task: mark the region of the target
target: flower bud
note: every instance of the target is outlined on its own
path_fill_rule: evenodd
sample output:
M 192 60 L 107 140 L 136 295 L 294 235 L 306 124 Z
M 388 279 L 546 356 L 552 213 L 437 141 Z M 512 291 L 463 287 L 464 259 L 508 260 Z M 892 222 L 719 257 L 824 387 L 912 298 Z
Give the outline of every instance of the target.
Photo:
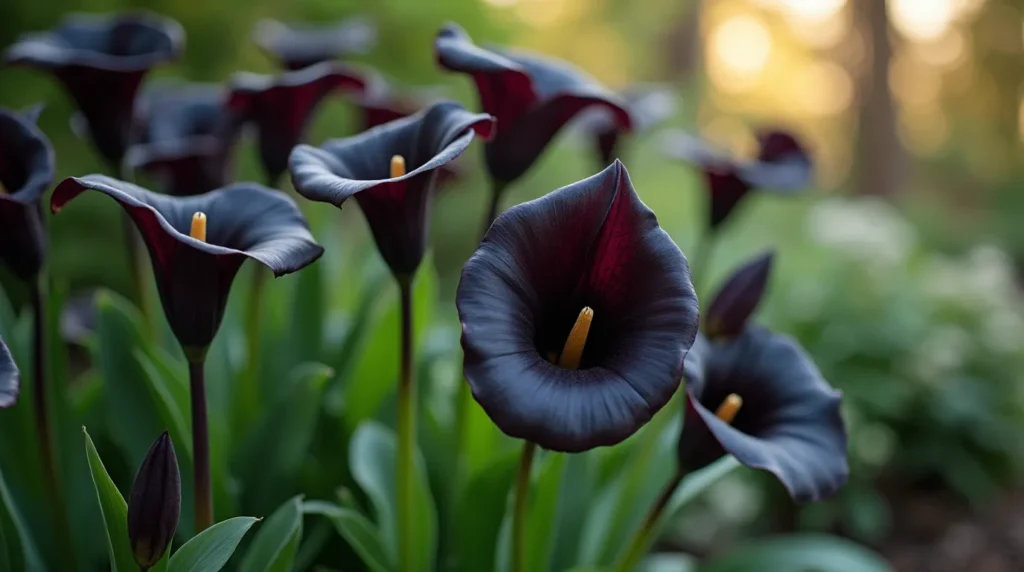
M 178 523 L 180 513 L 181 491 L 178 464 L 171 439 L 165 430 L 150 448 L 134 480 L 128 503 L 128 535 L 135 560 L 144 571 L 151 568 L 164 556 L 172 540 Z
M 732 338 L 738 336 L 742 331 L 763 297 L 773 262 L 773 253 L 769 252 L 758 257 L 737 270 L 721 288 L 708 307 L 705 318 L 705 331 L 709 339 Z

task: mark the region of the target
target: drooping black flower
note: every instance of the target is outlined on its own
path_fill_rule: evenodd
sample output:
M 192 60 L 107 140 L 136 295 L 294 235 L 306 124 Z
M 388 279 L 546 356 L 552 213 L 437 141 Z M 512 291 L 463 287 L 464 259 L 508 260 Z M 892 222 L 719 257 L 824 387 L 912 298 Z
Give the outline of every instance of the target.
M 605 106 L 613 116 L 616 123 L 624 129 L 630 129 L 631 119 L 623 101 L 583 72 L 565 62 L 519 51 L 497 51 L 484 49 L 475 45 L 463 29 L 453 24 L 448 24 L 439 32 L 435 42 L 435 52 L 439 64 L 446 69 L 471 75 L 476 85 L 482 109 L 498 120 L 496 136 L 486 147 L 486 166 L 495 181 L 506 184 L 516 179 L 528 170 L 559 131 L 581 111 L 591 106 Z
M 489 138 L 495 121 L 489 115 L 472 113 L 453 102 L 439 102 L 417 114 L 388 123 L 352 137 L 329 141 L 319 147 L 299 146 L 291 153 L 290 168 L 293 185 L 299 193 L 311 200 L 329 202 L 339 207 L 349 198 L 354 196 L 367 219 L 380 253 L 397 277 L 410 279 L 424 255 L 430 200 L 437 170 L 460 155 L 478 134 L 485 139 Z
M 700 340 L 691 353 L 702 365 L 686 370 L 698 372 L 687 379 L 687 408 L 678 452 L 681 468 L 693 472 L 729 453 L 746 466 L 770 472 L 780 481 L 794 499 L 801 502 L 818 500 L 835 494 L 848 479 L 847 437 L 840 411 L 840 393 L 829 386 L 810 357 L 794 340 L 756 325 L 748 325 L 738 337 L 720 341 Z
M 253 31 L 252 38 L 261 49 L 289 70 L 296 70 L 324 62 L 367 53 L 376 42 L 377 31 L 373 21 L 364 17 L 352 17 L 328 26 L 293 26 L 271 19 L 265 19 L 258 22 Z
M 180 515 L 181 492 L 179 468 L 172 441 L 165 430 L 150 447 L 135 477 L 128 502 L 127 523 L 130 543 L 136 563 L 144 570 L 153 567 L 166 553 L 175 533 Z
M 240 131 L 240 121 L 227 104 L 227 92 L 219 86 L 204 84 L 184 84 L 180 85 L 157 85 L 145 90 L 139 97 L 136 114 L 136 141 L 128 150 L 124 163 L 132 169 L 145 172 L 157 180 L 161 190 L 169 194 L 180 196 L 199 194 L 224 186 L 232 180 L 234 146 Z
M 38 274 L 44 262 L 46 239 L 42 221 L 41 198 L 53 180 L 55 168 L 54 154 L 48 139 L 34 123 L 38 114 L 36 108 L 20 113 L 0 107 L 0 260 L 22 279 L 29 280 Z
M 813 182 L 813 167 L 810 156 L 793 134 L 776 130 L 766 130 L 758 135 L 759 150 L 757 159 L 752 161 L 742 161 L 686 133 L 674 132 L 666 135 L 665 140 L 666 153 L 671 157 L 691 163 L 703 171 L 710 195 L 709 227 L 714 230 L 724 221 L 737 205 L 751 190 L 760 189 L 788 192 L 803 190 Z
M 698 309 L 686 258 L 658 224 L 655 215 L 638 199 L 624 166 L 618 161 L 597 175 L 555 191 L 539 199 L 513 207 L 495 220 L 477 251 L 464 266 L 456 297 L 461 323 L 465 375 L 475 397 L 498 427 L 510 436 L 525 439 L 551 450 L 575 452 L 620 442 L 635 432 L 669 401 L 679 385 L 685 358 L 698 328 Z
M 5 408 L 13 406 L 17 401 L 20 389 L 20 378 L 19 371 L 8 348 L 1 337 L 0 339 L 0 408 Z
M 598 163 L 602 167 L 611 163 L 614 159 L 618 158 L 620 139 L 629 131 L 637 134 L 653 128 L 670 117 L 675 111 L 676 101 L 670 90 L 663 86 L 640 84 L 620 92 L 632 119 L 632 129 L 626 129 L 616 122 L 614 115 L 606 109 L 601 108 L 586 111 L 581 118 L 582 129 L 592 137 Z
M 230 107 L 243 118 L 256 126 L 258 133 L 260 157 L 269 182 L 274 186 L 287 169 L 289 155 L 294 147 L 302 142 L 315 109 L 324 98 L 334 90 L 362 90 L 365 84 L 360 73 L 341 64 L 329 62 L 275 76 L 270 76 L 247 73 L 236 73 L 231 82 Z
M 134 100 L 143 77 L 154 67 L 177 57 L 182 49 L 184 36 L 181 26 L 171 19 L 144 12 L 137 12 L 112 16 L 74 15 L 65 18 L 51 31 L 24 35 L 4 53 L 4 60 L 10 63 L 48 71 L 60 81 L 76 103 L 88 125 L 88 132 L 98 150 L 113 167 L 119 168 L 131 136 Z
M 197 196 L 177 197 L 155 193 L 122 181 L 98 175 L 64 179 L 51 196 L 51 209 L 56 212 L 85 190 L 95 190 L 114 198 L 133 220 L 148 248 L 165 314 L 175 335 L 190 359 L 202 357 L 220 325 L 232 281 L 242 263 L 249 258 L 261 263 L 279 276 L 299 270 L 319 258 L 324 250 L 314 241 L 306 222 L 295 203 L 285 195 L 254 183 L 240 183 Z

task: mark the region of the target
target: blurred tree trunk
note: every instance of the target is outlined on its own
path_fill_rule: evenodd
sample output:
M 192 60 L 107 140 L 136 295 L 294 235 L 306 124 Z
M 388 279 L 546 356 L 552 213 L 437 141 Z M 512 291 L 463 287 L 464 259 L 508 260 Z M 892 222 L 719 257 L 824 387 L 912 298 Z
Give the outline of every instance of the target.
M 868 65 L 862 81 L 861 104 L 856 148 L 855 175 L 856 191 L 860 194 L 891 195 L 899 191 L 905 174 L 906 152 L 899 139 L 897 128 L 897 115 L 889 80 L 889 71 L 893 53 L 886 0 L 858 0 L 852 4 L 857 12 L 856 19 L 867 49 Z
M 701 69 L 702 50 L 701 17 L 703 6 L 703 0 L 678 0 L 681 5 L 676 21 L 670 28 L 664 41 L 666 76 L 670 81 L 678 83 L 689 83 Z

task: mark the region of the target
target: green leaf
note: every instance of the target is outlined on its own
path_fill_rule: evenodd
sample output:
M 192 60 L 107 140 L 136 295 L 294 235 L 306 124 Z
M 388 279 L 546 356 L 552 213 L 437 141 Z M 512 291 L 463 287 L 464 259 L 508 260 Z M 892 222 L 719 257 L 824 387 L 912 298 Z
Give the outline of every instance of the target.
M 134 353 L 137 348 L 146 348 L 146 343 L 142 335 L 141 318 L 129 302 L 113 293 L 104 291 L 97 294 L 97 346 L 93 354 L 93 362 L 103 377 L 105 388 L 104 396 L 107 412 L 106 418 L 110 437 L 128 453 L 131 466 L 138 466 L 148 450 L 153 436 L 162 432 L 164 428 L 160 423 L 160 415 L 145 385 L 139 381 L 147 378 Z
M 171 557 L 168 568 L 168 572 L 217 572 L 224 566 L 233 554 L 239 543 L 251 526 L 260 519 L 250 517 L 236 517 L 215 524 L 191 539 L 179 548 Z
M 358 427 L 361 422 L 374 416 L 387 398 L 395 392 L 399 371 L 400 352 L 399 341 L 400 309 L 397 286 L 392 281 L 379 305 L 379 310 L 371 322 L 375 327 L 369 330 L 363 347 L 358 354 L 357 362 L 348 381 L 344 396 L 346 425 L 350 429 Z M 413 329 L 418 348 L 432 319 L 437 296 L 436 272 L 428 259 L 422 264 L 415 280 L 413 291 Z
M 681 484 L 670 499 L 665 512 L 667 516 L 666 521 L 671 520 L 681 508 L 698 497 L 709 488 L 721 479 L 742 466 L 740 462 L 734 457 L 730 455 L 718 460 L 706 467 L 685 477 Z
M 157 350 L 151 357 L 139 348 L 133 353 L 145 374 L 143 377 L 159 412 L 161 422 L 167 427 L 172 440 L 183 456 L 190 460 L 192 456 L 191 443 L 191 431 L 188 424 L 191 417 L 191 407 L 187 373 L 175 368 L 169 357 Z
M 298 495 L 288 500 L 273 513 L 259 529 L 241 564 L 240 571 L 245 572 L 288 572 L 292 567 L 303 534 L 302 519 L 302 496 Z
M 508 496 L 514 480 L 519 454 L 511 451 L 493 459 L 491 464 L 472 477 L 460 493 L 454 524 L 455 551 L 459 570 L 490 570 L 494 565 L 498 538 L 508 505 Z
M 893 569 L 876 553 L 851 541 L 826 535 L 810 534 L 771 538 L 749 542 L 697 567 L 698 572 L 746 572 L 752 570 L 808 571 L 821 572 L 889 572 Z
M 555 527 L 558 509 L 558 496 L 566 463 L 567 455 L 553 452 L 546 454 L 541 460 L 539 469 L 535 470 L 530 489 L 527 509 L 526 534 L 526 569 L 531 570 L 549 570 L 553 547 Z M 500 572 L 509 572 L 512 524 L 512 512 L 510 508 L 503 523 L 494 568 Z
M 373 505 L 382 539 L 390 554 L 397 555 L 397 546 L 395 486 L 396 456 L 397 445 L 394 433 L 388 428 L 376 422 L 366 422 L 359 427 L 353 437 L 350 452 L 350 463 L 353 476 L 369 498 Z M 414 550 L 411 560 L 415 571 L 429 571 L 433 566 L 436 544 L 437 513 L 427 484 L 424 463 L 417 452 L 414 464 L 413 519 L 416 524 L 413 530 L 416 535 L 413 539 Z
M 109 476 L 87 431 L 82 427 L 85 437 L 86 453 L 92 477 L 107 533 L 108 546 L 112 572 L 134 572 L 138 569 L 130 544 L 127 528 L 127 504 Z
M 292 323 L 290 339 L 293 344 L 292 356 L 298 363 L 320 359 L 325 329 L 325 298 L 322 264 L 312 264 L 297 275 L 294 293 Z
M 43 571 L 43 566 L 37 550 L 28 532 L 23 520 L 0 472 L 0 570 L 24 570 L 28 572 Z
M 330 520 L 339 534 L 346 540 L 359 556 L 370 572 L 390 572 L 394 569 L 391 563 L 394 559 L 390 558 L 381 538 L 378 530 L 373 523 L 357 511 L 321 501 L 313 501 L 303 504 L 304 513 L 322 515 Z

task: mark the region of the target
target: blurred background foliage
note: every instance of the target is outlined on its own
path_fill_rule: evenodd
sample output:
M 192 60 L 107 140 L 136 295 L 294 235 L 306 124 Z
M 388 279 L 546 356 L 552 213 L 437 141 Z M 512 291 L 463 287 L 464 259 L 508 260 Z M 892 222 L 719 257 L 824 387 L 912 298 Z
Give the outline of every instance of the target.
M 571 60 L 617 90 L 638 82 L 661 81 L 676 90 L 679 105 L 670 123 L 702 134 L 737 153 L 750 153 L 756 126 L 781 124 L 803 135 L 817 159 L 819 186 L 803 198 L 754 197 L 730 223 L 716 249 L 706 285 L 764 247 L 780 252 L 763 320 L 803 341 L 830 381 L 845 391 L 854 479 L 840 500 L 800 511 L 784 505 L 776 489 L 750 476 L 731 478 L 705 500 L 717 518 L 679 522 L 677 541 L 696 550 L 748 529 L 807 527 L 839 531 L 882 547 L 895 559 L 912 557 L 900 539 L 939 547 L 932 557 L 949 559 L 943 527 L 923 540 L 913 534 L 918 499 L 951 524 L 987 515 L 990 507 L 1015 497 L 1024 471 L 1024 310 L 1019 286 L 1024 254 L 1024 160 L 1024 33 L 1024 10 L 1017 0 L 584 0 L 294 0 L 223 0 L 215 3 L 186 0 L 24 0 L 0 2 L 0 45 L 10 44 L 20 32 L 51 27 L 65 12 L 147 8 L 178 19 L 188 32 L 185 58 L 152 76 L 218 82 L 237 69 L 272 73 L 273 65 L 248 38 L 260 17 L 315 22 L 366 13 L 378 23 L 380 42 L 362 61 L 406 86 L 444 86 L 446 94 L 475 107 L 475 97 L 464 77 L 444 75 L 433 63 L 432 36 L 446 20 L 458 21 L 479 41 L 517 44 Z M 128 292 L 126 267 L 115 206 L 102 197 L 91 197 L 51 222 L 53 276 L 74 292 L 102 285 Z M 474 247 L 487 188 L 475 147 L 463 161 L 465 177 L 440 192 L 432 227 L 433 261 L 438 271 L 436 319 L 457 329 L 452 301 L 460 267 Z M 663 159 L 655 132 L 634 140 L 622 153 L 638 190 L 685 252 L 696 240 L 705 208 L 702 179 L 693 169 Z M 56 146 L 60 177 L 101 170 L 99 157 L 69 129 L 71 105 L 49 77 L 26 70 L 0 68 L 0 104 L 17 108 L 41 101 L 49 104 L 40 124 Z M 585 134 L 571 129 L 506 198 L 506 204 L 527 200 L 594 172 L 597 166 Z M 362 218 L 351 207 L 341 214 L 341 234 L 317 234 L 328 250 L 354 252 L 371 243 Z M 323 106 L 312 133 L 313 142 L 352 133 L 352 105 L 336 98 Z M 239 153 L 240 179 L 259 178 L 254 145 L 247 141 Z M 338 297 L 354 300 L 365 287 L 362 275 L 330 284 Z M 316 227 L 321 228 L 336 211 L 304 203 Z M 21 295 L 13 281 L 6 281 L 13 299 Z

